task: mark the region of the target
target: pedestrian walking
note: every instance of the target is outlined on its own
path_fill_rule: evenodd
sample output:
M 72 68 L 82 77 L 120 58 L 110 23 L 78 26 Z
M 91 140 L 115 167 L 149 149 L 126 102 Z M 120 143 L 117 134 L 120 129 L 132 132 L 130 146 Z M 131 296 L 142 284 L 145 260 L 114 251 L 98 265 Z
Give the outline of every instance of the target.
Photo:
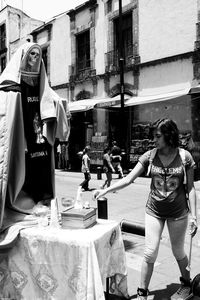
M 60 156 L 60 168 L 66 171 L 67 169 L 68 171 L 69 165 L 69 161 L 68 146 L 69 145 L 68 142 L 60 142 L 60 148 L 61 146 L 60 151 L 61 149 Z
M 112 145 L 114 146 L 111 149 L 111 155 L 110 153 L 111 160 L 113 167 L 118 174 L 119 174 L 119 178 L 123 178 L 124 177 L 121 165 L 121 159 L 122 161 L 121 153 L 121 149 L 118 145 L 117 147 L 117 142 L 115 141 L 113 141 Z
M 163 119 L 156 122 L 154 130 L 154 140 L 156 144 L 156 148 L 148 151 L 141 156 L 137 164 L 131 172 L 125 177 L 109 187 L 103 190 L 96 190 L 94 193 L 94 198 L 99 198 L 110 192 L 124 188 L 130 184 L 147 169 L 151 178 L 150 193 L 146 204 L 145 217 L 145 245 L 144 256 L 142 265 L 140 285 L 137 290 L 137 300 L 146 300 L 148 297 L 148 289 L 158 252 L 160 242 L 165 223 L 167 225 L 173 254 L 177 262 L 181 275 L 180 280 L 181 284 L 179 289 L 170 299 L 175 300 L 186 299 L 190 292 L 191 285 L 190 272 L 188 267 L 188 258 L 185 252 L 184 247 L 186 231 L 188 224 L 188 215 L 190 227 L 189 233 L 192 237 L 196 234 L 197 228 L 197 219 L 196 196 L 193 180 L 194 168 L 194 161 L 190 153 L 186 150 L 179 148 L 179 132 L 176 124 L 173 120 L 167 119 Z
M 60 162 L 62 162 L 61 155 L 61 146 L 60 141 L 57 147 L 58 159 L 58 169 L 59 169 L 63 168 L 61 167 L 62 163 Z
M 59 140 L 60 139 L 56 138 L 54 144 L 54 150 L 55 164 L 55 169 L 56 169 L 60 168 L 58 167 L 59 163 L 59 155 L 58 150 Z
M 91 178 L 90 171 L 90 160 L 89 155 L 90 147 L 88 146 L 87 145 L 83 151 L 82 162 L 81 171 L 84 175 L 84 181 L 79 185 L 86 191 L 90 190 L 89 189 L 89 182 Z
M 67 170 L 71 170 L 71 166 L 69 158 L 69 142 L 66 142 L 66 149 L 65 154 L 66 168 Z
M 115 173 L 115 170 L 112 165 L 110 157 L 110 150 L 107 146 L 104 150 L 103 161 L 103 170 L 106 175 L 106 179 L 104 183 L 101 187 L 103 190 L 106 185 L 108 186 L 106 187 L 109 187 L 111 183 L 112 179 L 112 173 Z
M 60 169 L 65 170 L 66 170 L 66 158 L 65 160 L 66 156 L 66 147 L 65 142 L 60 142 L 60 148 L 61 146 L 60 151 L 61 149 L 60 158 Z

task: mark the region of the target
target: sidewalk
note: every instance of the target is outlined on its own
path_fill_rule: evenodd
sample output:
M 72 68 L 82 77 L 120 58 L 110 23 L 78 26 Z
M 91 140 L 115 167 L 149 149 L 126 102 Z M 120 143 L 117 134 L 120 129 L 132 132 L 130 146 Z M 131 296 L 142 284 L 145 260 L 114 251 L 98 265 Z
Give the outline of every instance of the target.
M 135 183 L 116 193 L 111 193 L 105 196 L 108 198 L 108 213 L 109 219 L 113 219 L 120 222 L 124 219 L 136 223 L 144 224 L 144 210 L 147 197 L 149 190 L 150 179 L 141 177 L 136 179 Z M 158 258 L 154 268 L 154 272 L 151 281 L 149 289 L 150 293 L 148 300 L 168 300 L 173 293 L 179 288 L 179 273 L 177 264 L 171 252 L 170 243 L 167 230 L 165 229 L 163 233 Z M 136 292 L 140 278 L 140 272 L 143 254 L 144 244 L 144 237 L 138 235 L 127 233 L 123 233 L 123 236 L 126 253 L 128 274 L 128 291 L 131 296 L 131 299 L 136 299 Z M 74 196 L 77 187 L 83 179 L 83 175 L 81 173 L 69 172 L 63 172 L 59 170 L 56 170 L 56 182 L 61 181 L 67 182 L 69 179 L 70 185 L 70 189 L 68 186 L 68 194 Z M 197 233 L 193 240 L 192 257 L 192 264 L 191 277 L 193 278 L 196 274 L 200 273 L 200 232 L 199 228 Z M 92 174 L 92 178 L 90 182 L 90 188 L 96 189 L 103 183 L 104 175 L 103 175 L 101 180 L 97 180 L 97 174 Z M 200 221 L 200 181 L 195 184 L 198 196 L 198 218 Z M 84 199 L 91 200 L 92 196 L 92 192 L 83 192 Z M 189 253 L 189 235 L 187 235 L 185 248 L 187 253 Z M 118 176 L 114 174 L 114 179 L 112 183 L 118 180 Z M 192 297 L 196 300 L 200 298 Z M 111 300 L 115 300 L 112 296 Z

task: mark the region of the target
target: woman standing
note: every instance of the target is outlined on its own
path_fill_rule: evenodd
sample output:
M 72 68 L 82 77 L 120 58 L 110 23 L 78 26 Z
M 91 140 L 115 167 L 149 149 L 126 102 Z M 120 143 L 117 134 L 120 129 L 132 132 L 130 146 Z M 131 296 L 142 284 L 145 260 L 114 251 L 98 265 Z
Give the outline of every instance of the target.
M 88 155 L 90 150 L 90 147 L 88 146 L 87 145 L 83 151 L 82 161 L 81 172 L 84 173 L 84 181 L 79 185 L 86 191 L 90 190 L 89 189 L 89 182 L 91 178 L 90 171 L 90 159 Z
M 179 142 L 179 132 L 176 123 L 168 118 L 157 121 L 154 131 L 154 140 L 156 144 L 156 148 L 145 153 L 139 158 L 139 161 L 133 170 L 124 178 L 104 190 L 98 190 L 93 193 L 96 199 L 105 195 L 106 193 L 121 189 L 129 185 L 148 168 L 151 179 L 150 193 L 146 204 L 145 217 L 145 248 L 141 274 L 140 286 L 137 291 L 137 300 L 146 300 L 149 292 L 148 289 L 157 256 L 164 225 L 167 224 L 173 254 L 177 262 L 181 275 L 180 279 L 181 285 L 177 292 L 170 299 L 186 299 L 190 292 L 190 273 L 187 269 L 188 262 L 188 258 L 185 252 L 184 247 L 186 230 L 188 225 L 188 216 L 190 212 L 190 233 L 193 237 L 196 233 L 197 227 L 196 196 L 193 181 L 193 172 L 194 162 L 191 154 L 187 151 L 182 149 L 185 155 L 185 166 L 183 163 L 180 149 L 178 148 Z

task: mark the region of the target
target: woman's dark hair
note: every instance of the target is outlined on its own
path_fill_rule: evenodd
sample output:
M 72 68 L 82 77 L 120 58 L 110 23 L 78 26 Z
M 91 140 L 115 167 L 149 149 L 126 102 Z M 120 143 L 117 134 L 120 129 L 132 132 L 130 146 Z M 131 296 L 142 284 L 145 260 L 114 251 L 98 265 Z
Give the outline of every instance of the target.
M 90 150 L 90 146 L 86 146 L 83 151 L 83 154 L 85 154 Z
M 164 139 L 167 145 L 175 148 L 179 146 L 179 132 L 178 128 L 176 124 L 173 120 L 166 118 L 164 119 L 160 119 L 154 124 L 154 128 L 160 130 L 164 137 Z
M 111 150 L 109 149 L 111 148 L 107 147 L 105 148 L 104 149 L 104 154 L 105 154 Z

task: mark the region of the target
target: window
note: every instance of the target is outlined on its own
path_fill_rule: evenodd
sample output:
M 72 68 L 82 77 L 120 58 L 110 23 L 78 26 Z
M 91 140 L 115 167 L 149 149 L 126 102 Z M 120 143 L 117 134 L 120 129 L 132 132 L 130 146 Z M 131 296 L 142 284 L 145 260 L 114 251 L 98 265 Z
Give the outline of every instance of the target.
M 122 17 L 122 28 L 121 26 L 122 34 L 122 42 L 124 53 L 123 53 L 125 60 L 128 56 L 132 56 L 133 54 L 133 48 L 132 25 L 132 14 L 130 13 L 126 14 L 125 13 Z M 114 48 L 118 53 L 119 47 L 119 18 L 116 18 L 114 21 L 114 35 L 115 33 L 114 40 Z
M 2 50 L 6 48 L 6 28 L 5 24 L 2 24 L 0 27 L 0 50 Z
M 77 45 L 77 69 L 78 71 L 90 68 L 90 31 L 88 30 L 81 34 L 77 35 L 76 39 Z
M 47 71 L 47 48 L 43 48 L 45 49 L 42 49 L 42 57 L 45 67 L 46 73 Z
M 112 0 L 108 0 L 107 3 L 107 13 L 113 12 L 112 11 Z
M 1 57 L 1 61 L 0 59 L 1 65 L 1 73 L 2 73 L 6 66 L 6 57 L 5 56 Z

